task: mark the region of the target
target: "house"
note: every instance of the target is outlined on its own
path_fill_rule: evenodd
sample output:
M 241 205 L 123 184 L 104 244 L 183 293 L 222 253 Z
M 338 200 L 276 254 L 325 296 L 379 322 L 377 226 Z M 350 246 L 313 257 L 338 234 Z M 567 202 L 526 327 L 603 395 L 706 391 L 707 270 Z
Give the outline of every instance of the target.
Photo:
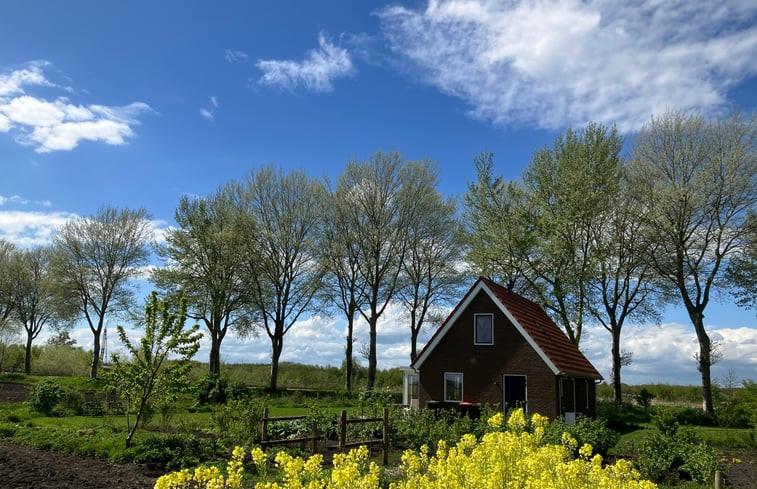
M 570 422 L 578 413 L 594 416 L 596 412 L 596 383 L 602 380 L 602 376 L 539 305 L 482 276 L 473 285 L 405 371 L 403 395 L 403 404 L 411 406 L 458 407 L 469 403 L 498 404 L 505 410 L 522 405 L 529 413 L 537 412 L 551 418 L 563 416 Z

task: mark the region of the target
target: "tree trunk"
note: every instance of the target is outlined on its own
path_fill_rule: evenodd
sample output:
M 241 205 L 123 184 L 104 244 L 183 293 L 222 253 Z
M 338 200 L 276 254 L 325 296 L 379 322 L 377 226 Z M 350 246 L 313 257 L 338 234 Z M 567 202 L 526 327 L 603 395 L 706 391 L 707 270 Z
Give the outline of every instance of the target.
M 417 355 L 417 339 L 419 331 L 415 328 L 411 327 L 411 351 L 410 356 L 411 364 Z
M 283 333 L 279 333 L 278 328 L 273 338 L 271 338 L 272 342 L 272 346 L 271 367 L 268 391 L 274 393 L 277 389 L 277 383 L 279 360 L 283 347 Z
M 376 375 L 377 363 L 376 341 L 377 335 L 376 328 L 377 330 L 377 318 L 375 314 L 372 314 L 369 323 L 370 332 L 369 337 L 369 348 L 368 371 L 368 376 L 366 389 L 371 392 L 374 388 Z
M 213 374 L 220 375 L 220 353 L 221 341 L 217 334 L 211 332 L 211 342 L 209 364 L 209 372 Z
M 612 372 L 614 399 L 615 404 L 619 406 L 622 402 L 622 393 L 621 372 L 622 362 L 620 346 L 620 328 L 613 328 L 612 333 L 612 359 L 613 363 Z
M 353 314 L 348 318 L 345 354 L 345 390 L 351 391 L 352 385 L 352 377 L 353 365 L 352 361 L 353 349 L 353 333 L 354 323 Z
M 700 348 L 698 361 L 699 361 L 698 369 L 701 373 L 702 385 L 702 391 L 704 406 L 704 410 L 708 416 L 715 417 L 712 393 L 711 368 L 712 362 L 712 345 L 703 323 L 703 314 L 696 311 L 690 311 L 689 314 L 693 324 L 696 333 Z
M 93 348 L 93 357 L 91 367 L 90 378 L 95 379 L 98 375 L 99 363 L 101 346 L 100 343 L 100 330 L 95 331 L 97 332 L 93 332 L 94 341 Z
M 25 374 L 30 375 L 31 373 L 32 346 L 33 338 L 31 331 L 27 331 L 27 337 L 25 355 Z

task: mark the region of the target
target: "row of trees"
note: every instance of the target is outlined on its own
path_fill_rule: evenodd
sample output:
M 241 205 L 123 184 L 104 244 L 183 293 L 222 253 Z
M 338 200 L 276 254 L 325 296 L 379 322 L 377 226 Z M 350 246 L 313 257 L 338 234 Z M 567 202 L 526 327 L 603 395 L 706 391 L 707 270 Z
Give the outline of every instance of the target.
M 313 179 L 298 171 L 286 173 L 272 166 L 252 171 L 242 180 L 228 182 L 210 196 L 182 198 L 174 216 L 178 226 L 167 232 L 165 245 L 156 248 L 165 265 L 154 270 L 150 278 L 166 293 L 186 296 L 188 317 L 204 324 L 211 342 L 210 370 L 219 374 L 221 343 L 230 329 L 241 335 L 266 334 L 271 343 L 270 389 L 276 389 L 279 360 L 287 333 L 303 315 L 337 311 L 346 318 L 345 387 L 351 389 L 354 322 L 361 316 L 369 324 L 367 388 L 373 388 L 376 369 L 377 322 L 391 302 L 404 305 L 410 327 L 411 357 L 415 356 L 418 334 L 459 291 L 465 266 L 494 279 L 542 304 L 579 347 L 585 323 L 600 322 L 611 335 L 616 400 L 620 400 L 621 367 L 631 359 L 620 343 L 622 328 L 628 321 L 656 319 L 663 306 L 673 300 L 686 307 L 699 340 L 698 363 L 706 408 L 712 414 L 711 368 L 714 348 L 703 323 L 704 311 L 715 293 L 733 292 L 742 305 L 755 305 L 754 286 L 757 282 L 757 225 L 754 215 L 757 198 L 756 120 L 737 115 L 720 121 L 671 111 L 652 120 L 633 138 L 631 155 L 623 157 L 624 140 L 615 129 L 591 123 L 581 131 L 566 130 L 551 146 L 537 150 L 520 180 L 506 181 L 494 174 L 493 155 L 485 153 L 474 159 L 478 180 L 468 185 L 461 219 L 455 202 L 438 193 L 438 173 L 429 160 L 406 161 L 397 153 L 376 153 L 367 160 L 350 162 L 335 184 Z M 85 318 L 93 334 L 95 349 L 91 375 L 97 376 L 100 340 L 106 313 L 126 311 L 135 298 L 129 282 L 149 261 L 151 232 L 146 211 L 105 208 L 93 216 L 70 221 L 58 231 L 49 250 L 18 251 L 4 242 L 0 248 L 0 266 L 25 272 L 0 274 L 0 318 L 26 325 L 30 345 L 42 324 Z M 50 315 L 24 316 L 22 296 L 35 296 L 18 285 L 21 276 L 35 276 L 19 257 L 40 255 L 40 284 L 50 284 Z
M 717 351 L 704 326 L 704 313 L 713 296 L 734 291 L 743 305 L 755 305 L 755 213 L 757 209 L 757 120 L 736 115 L 720 121 L 672 111 L 651 119 L 633 139 L 631 155 L 625 158 L 620 155 L 624 142 L 615 130 L 591 123 L 582 132 L 568 131 L 557 138 L 553 146 L 537 151 L 520 181 L 506 181 L 493 175 L 492 154 L 481 155 L 476 161 L 478 181 L 470 185 L 465 200 L 466 242 L 473 267 L 545 305 L 576 345 L 580 344 L 583 327 L 587 322 L 600 322 L 612 336 L 613 377 L 616 401 L 620 401 L 621 367 L 631 356 L 620 348 L 622 326 L 630 320 L 655 319 L 663 305 L 672 301 L 686 309 L 699 341 L 698 363 L 706 412 L 713 415 L 711 369 Z
M 285 336 L 303 315 L 336 310 L 346 318 L 345 387 L 351 389 L 354 325 L 359 315 L 369 323 L 367 389 L 373 389 L 377 364 L 377 322 L 393 299 L 405 305 L 410 321 L 412 351 L 414 356 L 418 333 L 439 306 L 449 300 L 464 277 L 454 269 L 463 257 L 454 202 L 444 199 L 437 190 L 438 174 L 430 161 L 405 161 L 400 154 L 376 152 L 368 161 L 351 161 L 333 188 L 298 171 L 287 173 L 269 166 L 252 172 L 242 181 L 231 181 L 209 197 L 183 198 L 175 214 L 179 228 L 169 232 L 160 253 L 167 265 L 154 273 L 154 280 L 161 288 L 188 295 L 189 317 L 205 323 L 211 338 L 210 371 L 219 373 L 221 344 L 230 327 L 240 334 L 255 334 L 261 328 L 271 341 L 271 369 L 269 389 L 276 390 L 279 360 Z
M 355 320 L 361 315 L 369 323 L 367 389 L 374 387 L 377 364 L 377 322 L 390 303 L 397 301 L 405 306 L 410 324 L 412 356 L 416 353 L 417 337 L 423 326 L 437 317 L 439 308 L 452 297 L 464 278 L 457 270 L 463 256 L 455 203 L 437 192 L 438 174 L 431 161 L 405 161 L 400 154 L 376 152 L 368 161 L 351 161 L 334 187 L 298 171 L 286 173 L 271 166 L 252 171 L 242 180 L 229 182 L 208 197 L 182 197 L 174 216 L 178 226 L 167 231 L 165 245 L 155 247 L 165 266 L 153 270 L 150 279 L 167 294 L 186 297 L 188 317 L 205 325 L 210 341 L 210 372 L 220 373 L 221 343 L 230 329 L 240 335 L 266 334 L 271 343 L 270 390 L 277 389 L 278 367 L 285 336 L 303 315 L 337 311 L 347 319 L 345 358 L 345 388 L 351 388 Z M 104 208 L 95 215 L 69 221 L 57 233 L 50 247 L 23 251 L 7 245 L 7 258 L 0 261 L 19 272 L 5 276 L 13 293 L 3 294 L 5 322 L 25 325 L 28 349 L 45 323 L 63 326 L 81 318 L 87 322 L 95 340 L 91 377 L 98 376 L 101 337 L 107 314 L 128 314 L 136 299 L 129 280 L 144 272 L 150 256 L 151 230 L 145 210 Z M 23 300 L 40 297 L 18 286 L 24 278 L 51 298 L 45 304 L 35 299 L 33 319 L 24 316 Z M 38 263 L 38 276 L 19 264 L 28 256 L 46 257 Z

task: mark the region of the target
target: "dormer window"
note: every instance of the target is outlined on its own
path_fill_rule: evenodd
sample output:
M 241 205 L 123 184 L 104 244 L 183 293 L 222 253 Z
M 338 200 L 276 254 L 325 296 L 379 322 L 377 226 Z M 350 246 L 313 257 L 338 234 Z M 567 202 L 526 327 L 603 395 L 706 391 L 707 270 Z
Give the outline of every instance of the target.
M 494 345 L 493 314 L 474 314 L 474 345 Z

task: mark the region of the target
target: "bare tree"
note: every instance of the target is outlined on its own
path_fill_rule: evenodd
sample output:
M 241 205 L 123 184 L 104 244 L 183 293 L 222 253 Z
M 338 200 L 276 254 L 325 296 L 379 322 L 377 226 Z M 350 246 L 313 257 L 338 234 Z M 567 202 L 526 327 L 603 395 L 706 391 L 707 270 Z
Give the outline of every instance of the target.
M 240 233 L 244 240 L 245 270 L 250 289 L 252 306 L 258 312 L 271 343 L 271 371 L 268 389 L 274 392 L 277 388 L 278 369 L 284 338 L 304 312 L 313 312 L 316 304 L 315 297 L 320 288 L 324 269 L 317 260 L 320 254 L 322 231 L 322 210 L 326 202 L 326 189 L 322 183 L 308 178 L 303 172 L 285 173 L 271 166 L 250 173 L 245 182 L 230 184 L 235 196 L 241 224 Z
M 153 281 L 161 288 L 172 291 L 175 295 L 184 294 L 187 300 L 188 317 L 203 322 L 209 333 L 211 343 L 209 363 L 209 372 L 220 374 L 221 363 L 220 356 L 221 345 L 230 327 L 241 334 L 254 333 L 255 315 L 250 306 L 250 294 L 244 279 L 245 256 L 241 251 L 242 237 L 237 231 L 237 215 L 230 196 L 221 191 L 207 198 L 182 198 L 175 212 L 175 219 L 179 227 L 171 230 L 166 234 L 166 244 L 157 250 L 167 265 L 153 272 Z
M 645 208 L 644 217 L 649 239 L 655 246 L 650 258 L 657 273 L 674 287 L 692 322 L 699 342 L 698 367 L 701 374 L 704 405 L 706 413 L 714 415 L 711 374 L 712 343 L 704 324 L 704 314 L 712 296 L 719 290 L 729 290 L 724 273 L 730 260 L 743 254 L 748 236 L 747 216 L 757 207 L 757 153 L 754 148 L 757 135 L 757 118 L 747 119 L 738 114 L 723 120 L 708 120 L 699 115 L 689 115 L 676 111 L 670 111 L 649 121 L 634 140 L 633 153 L 637 195 Z
M 134 292 L 129 286 L 129 281 L 140 274 L 139 268 L 148 264 L 151 229 L 147 212 L 143 209 L 133 210 L 125 208 L 103 207 L 94 215 L 70 220 L 61 227 L 53 239 L 54 252 L 51 262 L 51 268 L 57 287 L 59 303 L 65 308 L 75 303 L 79 317 L 85 319 L 93 335 L 93 357 L 90 376 L 96 379 L 100 360 L 101 336 L 107 313 L 125 313 L 134 303 Z

